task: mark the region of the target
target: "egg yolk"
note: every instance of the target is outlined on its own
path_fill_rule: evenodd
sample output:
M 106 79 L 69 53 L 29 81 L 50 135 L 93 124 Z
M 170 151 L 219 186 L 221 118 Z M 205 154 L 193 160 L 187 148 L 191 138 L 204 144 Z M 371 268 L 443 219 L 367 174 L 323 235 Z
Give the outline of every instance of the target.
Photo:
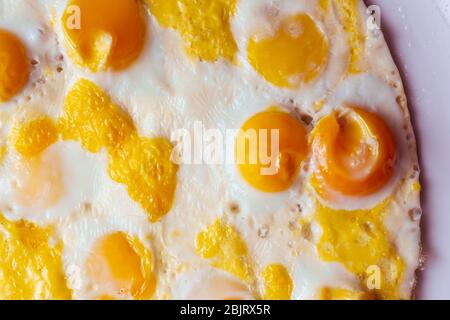
M 62 246 L 60 244 L 54 245 L 50 245 L 49 240 L 51 234 L 51 230 L 43 229 L 31 223 L 24 221 L 13 222 L 8 220 L 0 214 L 0 256 L 2 257 L 0 261 L 0 299 L 3 300 L 58 299 L 71 299 L 71 293 L 67 286 L 67 283 L 63 271 L 61 257 Z
M 54 122 L 49 117 L 40 117 L 40 118 L 27 122 L 16 128 L 14 135 L 13 133 L 14 144 L 16 151 L 24 157 L 29 158 L 38 155 L 58 140 L 58 130 Z
M 351 211 L 330 209 L 317 202 L 316 218 L 322 229 L 322 235 L 317 246 L 320 258 L 325 261 L 341 263 L 360 280 L 362 288 L 367 288 L 373 294 L 384 299 L 399 299 L 399 287 L 401 283 L 405 266 L 403 261 L 397 252 L 394 244 L 392 244 L 384 224 L 384 219 L 386 215 L 390 201 L 388 200 L 370 210 L 359 210 Z M 380 270 L 379 274 L 375 274 L 370 271 L 374 266 Z M 371 287 L 367 285 L 373 282 L 379 283 L 379 287 Z
M 213 266 L 230 273 L 234 275 L 245 282 L 249 282 L 253 276 L 253 271 L 248 254 L 248 249 L 246 244 L 242 239 L 238 232 L 232 226 L 225 223 L 218 219 L 215 223 L 197 235 L 196 248 L 197 254 L 203 258 L 211 260 Z
M 165 27 L 174 29 L 180 33 L 184 42 L 186 52 L 192 57 L 207 61 L 215 61 L 220 58 L 224 58 L 233 61 L 237 50 L 237 46 L 232 34 L 230 26 L 230 18 L 234 15 L 236 7 L 237 0 L 146 0 L 152 13 L 161 25 Z
M 346 289 L 336 288 L 330 288 L 326 287 L 321 289 L 319 294 L 320 300 L 376 300 L 376 295 L 370 293 L 354 291 Z
M 61 160 L 56 153 L 47 153 L 40 156 L 27 159 L 19 159 L 17 163 L 10 174 L 14 177 L 13 191 L 13 195 L 15 202 L 27 207 L 37 207 L 41 209 L 46 209 L 56 204 L 60 199 L 63 193 L 64 188 L 63 181 L 63 171 L 61 167 Z
M 7 153 L 7 149 L 6 145 L 0 145 L 0 167 L 3 163 Z
M 364 52 L 365 37 L 361 23 L 364 19 L 361 19 L 359 12 L 360 0 L 335 0 L 334 2 L 337 8 L 339 16 L 345 32 L 346 32 L 349 45 L 350 54 L 350 58 L 348 72 L 354 74 L 361 72 L 362 68 L 361 63 L 361 58 Z
M 104 147 L 108 153 L 108 171 L 110 176 L 114 181 L 126 185 L 130 196 L 133 200 L 139 203 L 148 214 L 152 222 L 158 221 L 171 209 L 176 189 L 176 178 L 178 167 L 171 160 L 173 145 L 165 138 L 148 138 L 139 136 L 137 130 L 128 114 L 112 101 L 104 91 L 92 82 L 82 79 L 76 83 L 66 98 L 63 114 L 57 123 L 64 140 L 74 140 L 80 142 L 82 146 L 91 152 L 99 152 Z
M 193 300 L 252 300 L 254 299 L 246 284 L 235 278 L 228 275 L 215 275 L 211 276 L 206 276 L 199 284 L 192 287 L 189 291 L 182 299 Z
M 387 184 L 393 176 L 396 160 L 396 143 L 392 133 L 383 120 L 379 116 L 359 108 L 353 108 L 343 114 L 336 112 L 322 119 L 318 124 L 313 133 L 312 146 L 314 157 L 318 167 L 312 178 L 312 184 L 321 196 L 328 198 L 332 197 L 327 188 L 348 196 L 362 196 L 371 194 L 377 191 Z
M 263 296 L 265 300 L 290 300 L 293 288 L 293 283 L 288 271 L 284 266 L 277 264 L 273 264 L 264 268 L 264 269 L 261 273 L 262 279 L 263 277 L 265 287 Z
M 95 284 L 98 290 L 102 291 L 100 298 L 105 299 L 123 299 L 127 298 L 140 299 L 149 299 L 153 296 L 156 286 L 156 280 L 153 270 L 153 260 L 151 252 L 145 248 L 137 239 L 134 239 L 121 232 L 117 232 L 106 236 L 95 243 L 91 253 L 87 261 L 87 268 L 89 277 Z
M 279 192 L 288 189 L 292 184 L 299 170 L 300 165 L 307 155 L 308 151 L 308 143 L 305 130 L 300 122 L 287 113 L 275 110 L 270 110 L 255 115 L 244 124 L 239 132 L 236 141 L 236 159 L 239 170 L 245 181 L 258 190 L 265 192 Z
M 289 88 L 293 89 L 309 83 L 318 77 L 322 72 L 326 66 L 329 54 L 328 46 L 328 42 L 324 35 L 310 16 L 305 14 L 300 14 L 283 20 L 273 36 L 265 38 L 259 39 L 255 36 L 249 40 L 248 49 L 248 57 L 249 61 L 256 71 L 269 82 L 279 87 Z
M 0 29 L 0 103 L 7 102 L 20 91 L 21 91 L 29 79 L 30 67 L 29 61 L 26 50 L 22 42 L 14 35 L 6 30 Z
M 140 1 L 132 0 L 70 0 L 62 18 L 62 23 L 70 55 L 78 65 L 89 67 L 93 72 L 110 68 L 114 70 L 120 70 L 126 68 L 138 58 L 144 46 L 146 31 L 146 18 L 144 8 Z

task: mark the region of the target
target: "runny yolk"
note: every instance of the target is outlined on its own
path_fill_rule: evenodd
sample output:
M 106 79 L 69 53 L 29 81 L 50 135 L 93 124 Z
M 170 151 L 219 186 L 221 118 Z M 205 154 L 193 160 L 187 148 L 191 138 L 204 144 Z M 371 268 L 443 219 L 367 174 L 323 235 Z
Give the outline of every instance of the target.
M 62 23 L 70 55 L 78 65 L 89 67 L 93 72 L 110 68 L 114 70 L 120 70 L 127 67 L 136 60 L 142 51 L 145 42 L 146 28 L 146 18 L 144 8 L 140 1 L 132 0 L 70 0 L 62 18 Z
M 318 193 L 323 197 L 333 199 L 330 190 L 349 196 L 363 196 L 376 192 L 388 183 L 393 175 L 397 156 L 395 139 L 391 131 L 383 120 L 378 116 L 360 108 L 352 108 L 342 115 L 336 112 L 322 119 L 318 124 L 313 133 L 312 144 L 313 154 L 318 167 L 312 178 L 312 183 Z
M 26 50 L 22 42 L 14 35 L 6 30 L 0 29 L 0 103 L 7 102 L 23 89 L 29 78 L 30 66 Z
M 248 120 L 242 127 L 236 140 L 236 159 L 240 173 L 246 181 L 253 187 L 264 192 L 279 192 L 288 189 L 292 184 L 299 170 L 300 164 L 305 158 L 308 152 L 308 143 L 305 130 L 300 122 L 287 113 L 275 110 L 270 110 L 255 115 Z
M 290 300 L 293 288 L 293 283 L 288 271 L 283 265 L 275 264 L 271 264 L 264 268 L 261 274 L 264 281 L 265 287 L 264 294 L 263 296 L 265 300 Z
M 326 66 L 329 54 L 327 39 L 310 16 L 305 14 L 300 14 L 283 20 L 273 36 L 260 39 L 256 35 L 250 39 L 248 47 L 248 59 L 255 70 L 269 82 L 279 87 L 289 88 L 294 89 L 309 83 L 318 77 L 322 72 Z
M 230 21 L 235 12 L 237 0 L 146 0 L 152 13 L 160 24 L 167 28 L 171 28 L 180 33 L 183 39 L 186 52 L 192 57 L 203 60 L 212 62 L 222 58 L 233 61 L 237 50 L 237 46 L 231 30 Z
M 95 243 L 91 253 L 87 261 L 87 268 L 89 277 L 100 292 L 99 299 L 149 299 L 152 297 L 156 287 L 156 279 L 153 270 L 153 260 L 151 252 L 142 245 L 139 240 L 132 238 L 121 232 L 117 232 L 106 236 Z

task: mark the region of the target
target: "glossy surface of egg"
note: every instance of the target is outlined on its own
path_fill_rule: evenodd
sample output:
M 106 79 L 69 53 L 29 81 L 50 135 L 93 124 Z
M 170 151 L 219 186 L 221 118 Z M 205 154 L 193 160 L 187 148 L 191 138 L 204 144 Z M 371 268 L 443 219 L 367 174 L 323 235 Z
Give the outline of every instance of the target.
M 1 56 L 0 65 L 0 102 L 6 102 L 19 92 L 23 88 L 29 77 L 29 59 L 24 44 L 15 35 L 8 31 L 0 29 L 0 58 Z
M 23 299 L 356 299 L 411 299 L 420 255 L 420 184 L 414 136 L 401 80 L 381 33 L 368 27 L 365 4 L 358 0 L 207 0 L 21 1 L 3 0 L 0 9 L 0 298 Z

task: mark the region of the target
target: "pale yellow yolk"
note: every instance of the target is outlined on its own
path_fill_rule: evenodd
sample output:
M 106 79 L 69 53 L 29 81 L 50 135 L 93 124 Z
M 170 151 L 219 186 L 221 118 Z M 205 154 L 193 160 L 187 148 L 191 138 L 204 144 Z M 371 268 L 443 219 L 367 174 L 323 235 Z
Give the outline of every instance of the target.
M 350 51 L 349 73 L 358 73 L 362 71 L 361 58 L 364 52 L 365 38 L 361 24 L 361 21 L 359 11 L 359 0 L 335 0 L 338 10 L 340 16 L 341 22 L 347 35 Z
M 29 78 L 30 66 L 29 60 L 24 46 L 20 40 L 14 35 L 6 30 L 0 29 L 0 103 L 7 102 L 19 92 L 23 89 Z
M 249 289 L 248 285 L 233 277 L 218 274 L 216 275 L 209 275 L 197 285 L 191 288 L 191 290 L 183 297 L 189 300 L 205 300 L 203 299 L 212 300 L 253 300 L 253 297 Z
M 29 158 L 38 155 L 51 145 L 57 141 L 58 137 L 58 131 L 56 126 L 50 118 L 46 117 L 42 117 L 23 124 L 15 130 L 13 135 L 15 150 L 24 157 Z
M 192 57 L 207 61 L 214 61 L 220 58 L 224 58 L 233 61 L 237 50 L 237 46 L 232 34 L 230 26 L 230 18 L 234 15 L 237 1 L 238 0 L 145 0 L 148 2 L 151 12 L 162 26 L 173 29 L 179 32 L 183 39 L 187 53 Z
M 151 221 L 155 222 L 159 220 L 171 209 L 176 187 L 176 178 L 178 167 L 170 160 L 173 148 L 170 142 L 164 138 L 148 138 L 139 136 L 137 130 L 129 116 L 117 105 L 109 97 L 105 92 L 92 82 L 83 79 L 76 83 L 66 98 L 63 114 L 59 121 L 58 125 L 64 140 L 75 140 L 80 142 L 83 147 L 92 152 L 97 152 L 105 148 L 109 155 L 108 171 L 111 178 L 117 182 L 125 184 L 132 199 L 140 204 L 149 215 Z
M 265 300 L 290 300 L 293 288 L 293 283 L 288 271 L 284 266 L 277 264 L 273 264 L 264 268 L 261 274 L 262 278 L 263 278 L 265 287 L 263 296 Z
M 62 23 L 70 55 L 78 65 L 89 67 L 93 71 L 110 68 L 114 70 L 120 70 L 126 68 L 138 58 L 144 46 L 146 31 L 146 20 L 144 8 L 140 1 L 132 0 L 70 0 L 62 18 Z
M 323 233 L 317 246 L 320 257 L 325 261 L 329 261 L 342 263 L 346 268 L 357 276 L 361 283 L 361 287 L 369 291 L 383 299 L 395 299 L 399 297 L 399 286 L 402 280 L 404 269 L 404 264 L 390 240 L 388 233 L 384 225 L 384 220 L 389 204 L 388 200 L 375 208 L 368 210 L 347 211 L 343 210 L 334 210 L 317 203 L 317 209 L 316 218 L 322 229 Z M 374 267 L 379 269 L 379 274 L 371 271 Z M 379 283 L 379 289 L 375 286 Z
M 0 214 L 0 299 L 4 300 L 11 299 L 17 300 L 32 299 L 71 299 L 71 293 L 67 286 L 62 267 L 61 254 L 61 245 L 49 245 L 50 230 L 43 229 L 33 224 L 23 221 L 13 222 L 9 221 Z
M 308 143 L 305 130 L 300 122 L 295 119 L 287 113 L 279 111 L 267 111 L 255 115 L 246 122 L 242 127 L 236 141 L 236 160 L 240 172 L 244 179 L 253 187 L 264 192 L 279 192 L 288 189 L 292 184 L 299 170 L 300 165 L 307 155 L 308 151 Z M 272 134 L 278 131 L 278 135 Z
M 87 263 L 87 269 L 90 278 L 100 290 L 105 290 L 100 297 L 102 299 L 121 299 L 125 298 L 142 299 L 149 299 L 152 297 L 156 287 L 156 279 L 153 270 L 153 260 L 151 252 L 145 248 L 137 239 L 134 239 L 121 232 L 117 232 L 104 237 L 95 244 L 89 257 Z
M 237 231 L 232 226 L 218 220 L 213 224 L 199 234 L 197 238 L 196 247 L 197 254 L 203 258 L 211 260 L 213 266 L 228 272 L 234 275 L 245 282 L 249 282 L 253 276 L 253 271 L 248 252 L 247 246 Z
M 57 154 L 53 153 L 49 153 L 44 155 L 35 157 L 28 159 L 20 159 L 14 168 L 12 174 L 16 178 L 13 188 L 13 195 L 16 202 L 27 207 L 37 207 L 41 209 L 46 209 L 56 204 L 60 199 L 63 193 L 64 188 L 63 183 L 63 171 L 61 167 L 61 160 Z
M 336 288 L 330 288 L 322 288 L 318 297 L 322 300 L 375 300 L 377 299 L 376 295 L 368 292 L 359 292 L 346 289 Z
M 255 70 L 269 82 L 279 87 L 292 88 L 296 88 L 309 83 L 318 77 L 322 72 L 326 66 L 329 54 L 328 46 L 328 42 L 324 35 L 311 17 L 305 14 L 300 14 L 282 21 L 276 33 L 271 37 L 259 39 L 255 36 L 250 39 L 248 47 L 248 59 Z
M 394 174 L 396 159 L 396 144 L 392 133 L 386 124 L 379 116 L 359 108 L 352 108 L 348 113 L 341 115 L 336 112 L 324 118 L 319 122 L 314 131 L 312 141 L 314 157 L 318 165 L 318 171 L 313 174 L 312 184 L 321 196 L 333 200 L 328 188 L 345 195 L 352 196 L 363 196 L 376 192 L 388 183 Z

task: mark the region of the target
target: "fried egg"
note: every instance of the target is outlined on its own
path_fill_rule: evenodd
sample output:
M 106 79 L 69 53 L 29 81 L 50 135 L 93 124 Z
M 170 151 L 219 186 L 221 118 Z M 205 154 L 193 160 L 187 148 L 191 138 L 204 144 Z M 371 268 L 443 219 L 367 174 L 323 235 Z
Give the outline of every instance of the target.
M 381 32 L 365 22 L 371 19 L 361 0 L 107 0 L 2 1 L 0 9 L 0 299 L 216 299 L 221 300 L 412 299 L 420 259 L 420 185 L 416 144 L 401 79 Z

